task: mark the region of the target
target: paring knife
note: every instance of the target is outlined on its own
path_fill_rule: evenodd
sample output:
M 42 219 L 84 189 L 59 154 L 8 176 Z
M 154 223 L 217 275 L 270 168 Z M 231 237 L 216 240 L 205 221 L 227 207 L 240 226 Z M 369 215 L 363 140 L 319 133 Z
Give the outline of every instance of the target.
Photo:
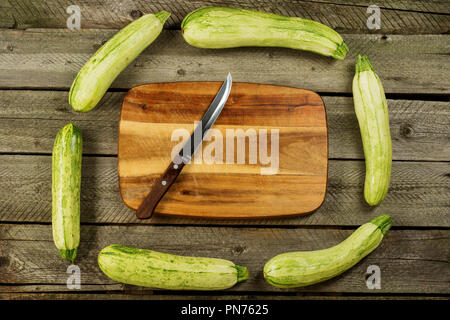
M 157 205 L 161 199 L 176 179 L 182 170 L 185 164 L 189 162 L 197 149 L 201 144 L 207 132 L 212 126 L 221 112 L 230 94 L 232 83 L 232 78 L 230 72 L 225 81 L 204 115 L 201 121 L 197 126 L 189 139 L 176 157 L 174 158 L 160 178 L 155 183 L 152 189 L 141 204 L 136 213 L 137 217 L 141 219 L 145 219 L 152 216 Z

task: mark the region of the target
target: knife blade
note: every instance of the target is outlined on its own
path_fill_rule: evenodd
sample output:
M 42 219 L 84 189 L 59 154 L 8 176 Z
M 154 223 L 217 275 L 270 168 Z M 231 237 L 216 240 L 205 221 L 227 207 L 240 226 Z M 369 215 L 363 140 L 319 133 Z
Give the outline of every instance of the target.
M 197 126 L 192 134 L 189 139 L 181 150 L 179 154 L 181 159 L 184 163 L 188 163 L 203 140 L 207 132 L 212 126 L 221 112 L 228 98 L 229 94 L 231 90 L 232 80 L 231 74 L 229 73 L 226 80 L 225 80 L 214 99 L 205 113 L 201 121 Z M 180 159 L 175 159 L 179 161 Z
M 194 131 L 179 153 L 171 162 L 166 170 L 156 181 L 152 189 L 147 195 L 137 210 L 136 215 L 139 219 L 151 218 L 157 205 L 167 191 L 174 182 L 182 170 L 185 164 L 189 162 L 202 142 L 208 131 L 212 126 L 222 111 L 230 94 L 232 83 L 232 78 L 230 73 L 228 73 L 227 77 L 215 97 L 206 111 L 203 117 L 194 130 Z

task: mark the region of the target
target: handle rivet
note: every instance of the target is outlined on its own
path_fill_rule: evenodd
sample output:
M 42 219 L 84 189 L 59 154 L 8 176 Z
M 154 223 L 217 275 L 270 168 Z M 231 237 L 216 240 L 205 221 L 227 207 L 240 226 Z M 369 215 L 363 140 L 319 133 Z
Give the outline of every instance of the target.
M 167 182 L 164 180 L 160 183 L 163 183 L 161 184 L 165 186 Z
M 178 165 L 176 164 L 174 164 L 173 168 L 176 169 L 178 169 Z

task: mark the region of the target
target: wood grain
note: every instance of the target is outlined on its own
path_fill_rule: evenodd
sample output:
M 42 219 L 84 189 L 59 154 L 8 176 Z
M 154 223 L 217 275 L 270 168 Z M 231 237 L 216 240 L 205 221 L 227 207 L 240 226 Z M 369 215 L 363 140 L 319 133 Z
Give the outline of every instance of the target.
M 448 300 L 448 297 L 439 295 L 404 295 L 394 296 L 362 294 L 354 295 L 335 293 L 300 292 L 296 293 L 289 292 L 285 294 L 280 292 L 269 296 L 267 295 L 247 294 L 243 293 L 236 295 L 229 292 L 216 292 L 217 295 L 211 295 L 211 292 L 203 293 L 199 291 L 196 295 L 192 294 L 187 295 L 186 292 L 170 292 L 170 294 L 155 294 L 149 291 L 137 292 L 135 290 L 123 292 L 97 292 L 91 293 L 83 287 L 83 293 L 73 292 L 65 292 L 55 293 L 63 286 L 51 286 L 53 285 L 38 286 L 39 292 L 26 292 L 29 291 L 36 291 L 36 286 L 17 286 L 2 286 L 0 289 L 0 299 L 3 300 L 180 300 L 240 300 L 244 301 L 249 300 L 350 300 Z M 45 292 L 47 290 L 53 292 Z
M 313 250 L 325 248 L 336 244 L 348 237 L 353 230 L 295 228 L 291 229 L 279 228 L 237 228 L 126 226 L 81 226 L 81 242 L 76 263 L 81 269 L 81 290 L 140 290 L 144 292 L 149 289 L 120 284 L 109 279 L 101 273 L 96 262 L 98 253 L 103 247 L 112 243 L 117 243 L 184 255 L 220 257 L 248 267 L 250 272 L 250 279 L 227 291 L 290 292 L 325 292 L 374 293 L 367 288 L 365 278 L 367 267 L 371 265 L 378 265 L 381 270 L 381 288 L 377 293 L 449 294 L 450 268 L 449 230 L 389 230 L 379 247 L 367 257 L 354 267 L 340 276 L 323 283 L 305 288 L 289 289 L 278 289 L 267 284 L 263 278 L 261 270 L 268 259 L 279 253 L 297 250 Z M 0 259 L 1 285 L 31 285 L 38 286 L 59 285 L 58 291 L 68 291 L 65 286 L 68 276 L 65 270 L 69 264 L 60 258 L 52 240 L 51 225 L 25 225 L 5 224 L 0 226 Z
M 162 32 L 158 39 L 137 58 L 112 84 L 112 88 L 128 89 L 134 86 L 147 83 L 182 81 L 222 81 L 224 74 L 231 72 L 234 81 L 291 86 L 321 92 L 341 92 L 351 93 L 351 85 L 356 61 L 355 56 L 359 53 L 368 55 L 383 83 L 386 93 L 439 94 L 450 94 L 450 74 L 442 70 L 448 62 L 449 40 L 450 35 L 388 35 L 342 35 L 351 51 L 343 62 L 311 53 L 281 48 L 240 48 L 221 50 L 195 48 L 187 44 L 178 30 L 167 30 Z M 68 89 L 79 70 L 94 52 L 116 32 L 109 30 L 83 30 L 75 32 L 64 30 L 47 29 L 22 31 L 12 30 L 0 30 L 0 88 L 49 88 Z
M 366 25 L 366 21 L 370 15 L 366 10 L 373 2 L 367 0 L 357 1 L 296 1 L 280 0 L 276 1 L 264 0 L 199 0 L 195 1 L 183 0 L 135 1 L 113 1 L 79 0 L 75 3 L 80 7 L 81 15 L 81 25 L 82 29 L 95 28 L 121 28 L 144 13 L 166 10 L 172 13 L 165 25 L 166 28 L 179 28 L 182 19 L 191 11 L 206 6 L 216 6 L 235 7 L 268 12 L 290 16 L 296 16 L 315 20 L 334 28 L 339 32 L 358 33 L 397 33 L 401 34 L 438 33 L 448 33 L 450 22 L 448 16 L 450 12 L 449 4 L 444 0 L 434 0 L 420 1 L 408 0 L 404 1 L 382 0 L 375 3 L 382 9 L 382 30 L 369 30 Z M 50 0 L 43 2 L 39 2 L 27 0 L 12 0 L 0 2 L 0 28 L 65 28 L 69 15 L 65 9 L 74 3 L 68 0 Z
M 82 129 L 84 141 L 84 154 L 107 155 L 117 155 L 118 122 L 120 117 L 120 108 L 125 92 L 108 92 L 97 108 L 88 113 L 80 113 L 72 111 L 67 102 L 67 92 L 52 91 L 0 90 L 0 153 L 29 153 L 50 154 L 55 136 L 59 129 L 69 122 L 73 122 Z M 450 134 L 447 120 L 450 116 L 449 102 L 410 100 L 398 100 L 388 99 L 391 133 L 393 144 L 393 160 L 414 160 L 445 161 L 450 160 Z M 329 157 L 335 159 L 364 159 L 359 129 L 351 97 L 322 96 L 326 107 L 329 139 Z
M 450 217 L 448 209 L 449 199 L 449 163 L 433 162 L 393 162 L 391 185 L 387 196 L 380 206 L 373 208 L 365 204 L 363 196 L 363 189 L 365 169 L 363 161 L 345 161 L 333 160 L 329 161 L 329 177 L 325 202 L 314 214 L 295 218 L 246 220 L 214 220 L 208 219 L 167 217 L 155 215 L 151 221 L 137 219 L 134 212 L 126 207 L 121 200 L 119 194 L 116 158 L 94 157 L 84 157 L 82 171 L 81 217 L 82 223 L 139 224 L 153 224 L 238 225 L 255 225 L 260 226 L 281 225 L 290 226 L 299 225 L 322 226 L 357 226 L 381 214 L 388 213 L 392 215 L 396 226 L 423 227 L 450 227 Z M 0 221 L 25 223 L 30 222 L 49 223 L 51 219 L 51 156 L 2 155 L 0 159 Z
M 218 130 L 213 143 L 211 138 L 205 138 L 202 148 L 187 165 L 156 207 L 154 212 L 159 214 L 217 218 L 255 218 L 298 215 L 312 212 L 320 206 L 325 199 L 328 159 L 328 146 L 325 107 L 320 96 L 311 91 L 287 87 L 234 82 L 226 104 L 210 132 Z M 161 176 L 172 161 L 172 152 L 180 143 L 179 137 L 172 139 L 176 130 L 185 129 L 188 138 L 193 131 L 195 121 L 200 120 L 221 86 L 222 82 L 177 82 L 145 85 L 132 88 L 124 98 L 119 125 L 118 170 L 121 196 L 125 204 L 135 210 L 142 204 L 147 194 L 160 189 Z M 212 152 L 206 151 L 214 145 L 219 147 Z M 243 140 L 243 149 L 239 150 L 240 143 L 236 140 Z M 224 153 L 215 161 L 218 152 Z M 265 136 L 261 137 L 261 130 L 265 130 Z M 276 130 L 276 138 L 271 137 Z M 266 151 L 262 151 L 262 143 Z
M 423 0 L 419 1 L 413 0 L 379 0 L 376 5 L 383 9 L 397 9 L 405 11 L 417 11 L 421 12 L 442 13 L 450 13 L 450 7 L 449 3 L 445 0 Z M 357 6 L 361 6 L 366 7 L 373 4 L 373 1 L 369 0 L 339 0 L 338 3 L 342 5 L 347 4 Z M 314 2 L 316 1 L 324 3 L 332 3 L 336 4 L 337 2 L 333 0 L 311 0 Z

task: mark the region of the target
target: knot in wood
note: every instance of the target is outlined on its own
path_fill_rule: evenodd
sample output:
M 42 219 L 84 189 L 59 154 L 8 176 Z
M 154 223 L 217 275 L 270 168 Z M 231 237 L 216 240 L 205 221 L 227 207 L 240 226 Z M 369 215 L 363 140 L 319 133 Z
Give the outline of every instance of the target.
M 134 19 L 137 19 L 141 17 L 144 14 L 139 10 L 133 10 L 130 12 L 130 16 Z
M 413 128 L 408 124 L 404 124 L 400 126 L 400 132 L 401 136 L 406 137 L 411 137 L 413 134 Z

